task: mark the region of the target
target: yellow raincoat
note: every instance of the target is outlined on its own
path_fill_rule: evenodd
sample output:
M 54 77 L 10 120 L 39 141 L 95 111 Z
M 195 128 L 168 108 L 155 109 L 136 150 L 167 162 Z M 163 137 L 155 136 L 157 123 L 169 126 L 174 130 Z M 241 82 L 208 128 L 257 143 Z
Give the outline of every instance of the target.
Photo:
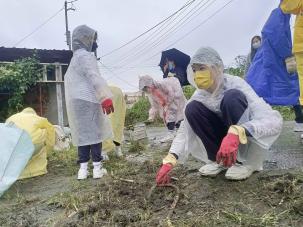
M 35 147 L 35 150 L 33 155 L 26 167 L 20 176 L 19 179 L 29 178 L 45 174 L 47 173 L 47 155 L 48 151 L 52 150 L 55 143 L 55 132 L 54 127 L 50 124 L 46 118 L 39 117 L 36 113 L 32 108 L 26 108 L 21 112 L 13 115 L 6 120 L 6 122 L 12 122 L 18 127 L 24 130 L 30 134 L 33 143 Z
M 299 76 L 300 92 L 300 104 L 303 105 L 303 0 L 283 0 L 280 6 L 283 12 L 289 14 L 295 14 L 296 16 L 295 28 L 294 33 L 294 37 L 293 52 L 296 58 L 298 75 Z
M 121 89 L 117 87 L 113 86 L 110 86 L 110 89 L 113 95 L 113 97 L 114 113 L 110 114 L 109 116 L 114 136 L 113 140 L 107 140 L 102 143 L 102 150 L 106 152 L 109 152 L 113 150 L 115 146 L 113 142 L 114 141 L 120 143 L 122 143 L 123 139 L 123 134 L 125 121 L 126 109 L 126 103 Z

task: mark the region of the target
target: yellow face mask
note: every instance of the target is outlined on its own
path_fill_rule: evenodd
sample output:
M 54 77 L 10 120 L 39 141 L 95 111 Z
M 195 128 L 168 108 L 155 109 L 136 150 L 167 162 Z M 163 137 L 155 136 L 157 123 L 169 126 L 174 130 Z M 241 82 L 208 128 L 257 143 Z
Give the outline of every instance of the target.
M 211 87 L 213 85 L 214 81 L 211 76 L 211 74 L 209 70 L 204 70 L 202 71 L 196 71 L 194 75 L 194 80 L 196 84 L 199 89 L 207 89 Z

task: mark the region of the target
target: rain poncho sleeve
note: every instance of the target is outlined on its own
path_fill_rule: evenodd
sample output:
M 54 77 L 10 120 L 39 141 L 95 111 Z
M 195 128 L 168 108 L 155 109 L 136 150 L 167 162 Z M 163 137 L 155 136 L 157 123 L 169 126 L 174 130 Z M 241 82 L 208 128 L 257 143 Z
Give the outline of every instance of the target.
M 254 139 L 256 139 L 263 147 L 267 149 L 270 147 L 281 131 L 282 127 L 282 118 L 280 114 L 272 109 L 270 105 L 269 105 L 261 98 L 257 95 L 254 91 L 245 81 L 237 77 L 233 77 L 233 83 L 235 83 L 237 88 L 236 89 L 240 90 L 244 93 L 246 97 L 248 102 L 247 117 L 248 120 L 240 119 L 240 125 L 247 129 Z M 274 140 L 271 141 L 263 138 L 268 138 L 273 136 Z
M 182 122 L 178 130 L 175 138 L 172 144 L 170 149 L 170 153 L 173 153 L 176 154 L 179 158 L 185 150 L 186 141 L 186 137 L 185 130 L 184 122 Z
M 151 106 L 149 110 L 149 119 L 154 120 L 156 117 L 158 113 L 162 118 L 162 113 L 160 105 L 157 103 L 155 99 L 154 99 L 149 95 L 148 94 L 148 98 Z
M 282 0 L 282 2 L 280 6 L 281 8 L 284 13 L 294 14 L 298 15 L 297 14 L 301 13 L 302 7 L 303 7 L 303 3 L 302 0 Z
M 106 82 L 102 77 L 100 74 L 95 56 L 88 52 L 81 51 L 82 54 L 81 54 L 75 63 L 76 64 L 80 66 L 79 69 L 79 73 L 83 75 L 92 84 L 95 91 L 96 98 L 99 103 L 108 98 L 112 98 L 112 94 L 109 87 Z
M 293 14 L 297 15 L 296 18 L 294 33 L 294 38 L 293 53 L 303 52 L 303 1 L 301 0 L 283 0 L 280 6 L 280 7 L 284 13 Z

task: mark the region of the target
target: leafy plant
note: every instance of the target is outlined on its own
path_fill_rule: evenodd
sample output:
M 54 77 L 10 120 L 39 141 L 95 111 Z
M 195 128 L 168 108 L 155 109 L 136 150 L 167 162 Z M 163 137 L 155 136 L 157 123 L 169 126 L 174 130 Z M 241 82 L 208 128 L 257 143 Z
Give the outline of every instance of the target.
M 3 104 L 1 113 L 3 118 L 8 117 L 2 115 L 10 115 L 21 110 L 24 106 L 24 96 L 30 87 L 36 84 L 42 77 L 42 67 L 34 56 L 33 58 L 26 58 L 18 60 L 16 62 L 9 64 L 0 64 L 0 92 L 9 94 L 8 102 L 7 105 Z
M 233 64 L 225 69 L 225 72 L 232 75 L 241 77 L 243 78 L 245 74 L 245 69 L 247 64 L 247 60 L 246 56 L 242 55 L 238 55 L 234 60 Z
M 193 94 L 194 93 L 196 89 L 192 86 L 190 85 L 186 85 L 188 86 L 185 86 L 181 89 L 183 89 L 184 96 L 185 94 L 186 99 L 190 99 Z
M 273 109 L 279 111 L 285 121 L 295 120 L 293 119 L 295 119 L 295 115 L 292 107 L 282 106 L 273 106 Z
M 141 98 L 129 109 L 127 109 L 126 114 L 125 125 L 128 126 L 134 125 L 136 123 L 144 121 L 148 119 L 148 113 L 150 106 L 149 100 L 146 98 Z

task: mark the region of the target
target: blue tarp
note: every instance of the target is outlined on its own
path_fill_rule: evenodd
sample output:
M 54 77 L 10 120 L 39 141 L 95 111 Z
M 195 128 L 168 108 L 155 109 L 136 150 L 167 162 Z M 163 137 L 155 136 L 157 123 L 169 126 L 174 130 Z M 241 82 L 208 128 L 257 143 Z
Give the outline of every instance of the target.
M 290 15 L 283 13 L 279 7 L 278 9 L 273 10 L 262 30 L 262 45 L 258 50 L 248 71 L 246 77 L 247 82 L 251 85 L 255 92 L 267 102 L 272 105 L 293 105 L 298 104 L 299 90 L 298 74 L 289 74 L 286 69 L 285 58 L 292 56 L 292 44 L 289 20 L 290 20 Z
M 32 142 L 29 134 L 25 131 L 17 127 L 13 123 L 6 124 L 0 123 L 0 184 L 0 198 L 4 192 L 16 181 L 24 169 L 26 165 L 32 156 L 34 150 L 34 146 Z

